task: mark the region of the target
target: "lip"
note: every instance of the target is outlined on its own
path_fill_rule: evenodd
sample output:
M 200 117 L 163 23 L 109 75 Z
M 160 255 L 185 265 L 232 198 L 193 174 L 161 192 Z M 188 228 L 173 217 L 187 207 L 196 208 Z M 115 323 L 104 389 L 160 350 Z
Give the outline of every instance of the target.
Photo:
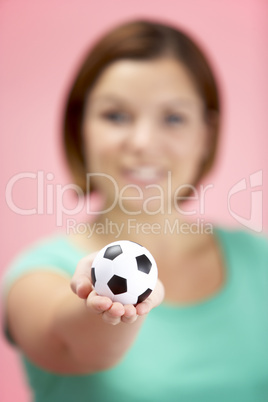
M 127 182 L 136 185 L 143 186 L 151 184 L 156 184 L 160 182 L 163 178 L 165 176 L 165 172 L 164 169 L 160 168 L 159 166 L 147 165 L 141 165 L 143 166 L 139 166 L 128 168 L 124 168 L 123 171 L 123 175 Z

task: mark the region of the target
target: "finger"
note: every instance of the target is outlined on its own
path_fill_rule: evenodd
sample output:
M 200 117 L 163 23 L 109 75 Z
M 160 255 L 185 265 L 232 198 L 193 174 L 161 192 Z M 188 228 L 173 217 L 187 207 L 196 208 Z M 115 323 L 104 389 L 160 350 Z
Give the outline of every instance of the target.
M 130 304 L 129 305 L 125 305 L 124 307 L 125 311 L 124 315 L 126 318 L 130 318 L 134 316 L 136 316 L 136 307 L 135 309 L 134 305 Z
M 137 304 L 136 309 L 138 315 L 144 315 L 149 313 L 151 309 L 158 306 L 163 301 L 165 292 L 164 287 L 161 281 L 159 280 L 158 279 L 155 289 L 147 299 L 141 303 Z
M 140 316 L 148 314 L 153 307 L 152 302 L 150 298 L 147 298 L 146 300 L 141 303 L 139 303 L 136 307 L 137 314 Z
M 121 321 L 121 317 L 112 317 L 107 314 L 107 312 L 103 313 L 102 317 L 103 321 L 107 323 L 107 324 L 114 325 L 114 326 L 119 324 Z
M 125 310 L 123 305 L 120 303 L 114 302 L 116 303 L 113 303 L 110 309 L 106 311 L 102 314 L 103 320 L 108 323 L 114 325 L 116 325 L 121 322 L 121 318 L 124 314 Z
M 110 298 L 98 295 L 97 294 L 94 290 L 93 290 L 88 297 L 86 303 L 88 308 L 92 309 L 95 313 L 100 314 L 110 309 L 111 308 L 113 303 L 111 299 Z
M 135 322 L 138 316 L 137 315 L 136 308 L 132 305 L 125 305 L 125 312 L 123 316 L 121 317 L 121 321 L 125 323 L 131 323 Z
M 92 289 L 91 274 L 91 269 L 92 263 L 97 253 L 97 252 L 87 256 L 80 260 L 77 266 L 74 274 L 71 280 L 70 286 L 74 293 L 78 295 L 80 297 L 85 299 L 88 296 Z

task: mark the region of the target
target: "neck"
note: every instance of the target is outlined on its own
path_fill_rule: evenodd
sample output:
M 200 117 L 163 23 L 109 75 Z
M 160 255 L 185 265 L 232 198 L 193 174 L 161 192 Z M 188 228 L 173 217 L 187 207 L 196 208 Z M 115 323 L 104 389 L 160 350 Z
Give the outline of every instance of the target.
M 176 251 L 176 255 L 183 255 L 193 248 L 196 244 L 200 244 L 200 238 L 206 238 L 210 228 L 204 226 L 204 222 L 186 220 L 185 216 L 179 215 L 176 210 L 171 213 L 150 215 L 148 214 L 138 214 L 136 215 L 126 214 L 119 210 L 113 209 L 112 213 L 103 214 L 99 216 L 97 220 L 87 225 L 88 229 L 87 233 L 82 236 L 76 236 L 73 239 L 79 246 L 92 251 L 97 250 L 112 242 L 122 240 L 128 240 L 136 242 L 146 247 L 156 257 L 165 251 L 165 254 L 172 256 Z

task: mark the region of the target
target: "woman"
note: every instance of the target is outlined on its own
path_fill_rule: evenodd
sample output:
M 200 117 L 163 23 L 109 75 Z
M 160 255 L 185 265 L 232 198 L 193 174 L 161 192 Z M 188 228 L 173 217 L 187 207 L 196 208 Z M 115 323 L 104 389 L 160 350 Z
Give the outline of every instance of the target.
M 164 401 L 263 401 L 268 399 L 268 363 L 267 338 L 268 334 L 267 295 L 267 240 L 239 231 L 229 231 L 211 226 L 210 230 L 194 232 L 183 201 L 195 191 L 201 178 L 209 171 L 214 162 L 220 121 L 220 100 L 214 76 L 204 55 L 188 36 L 170 26 L 148 21 L 134 21 L 115 28 L 99 41 L 86 57 L 70 92 L 65 112 L 64 137 L 67 157 L 76 182 L 84 191 L 98 198 L 100 210 L 95 223 L 107 230 L 93 230 L 83 235 L 57 236 L 36 245 L 16 261 L 7 274 L 5 283 L 7 330 L 10 338 L 19 348 L 36 401 Z M 147 247 L 156 259 L 160 279 L 150 297 L 136 306 L 113 303 L 109 298 L 100 296 L 91 288 L 90 271 L 95 252 L 110 242 L 121 239 L 133 240 Z

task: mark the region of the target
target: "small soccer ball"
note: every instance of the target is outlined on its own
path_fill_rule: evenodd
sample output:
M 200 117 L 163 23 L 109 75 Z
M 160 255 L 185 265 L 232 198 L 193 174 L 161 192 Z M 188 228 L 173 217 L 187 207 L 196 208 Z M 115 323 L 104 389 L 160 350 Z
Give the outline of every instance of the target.
M 99 295 L 109 297 L 112 301 L 124 304 L 136 304 L 145 300 L 151 293 L 156 285 L 158 274 L 156 262 L 150 252 L 145 247 L 130 241 L 125 240 L 111 243 L 104 247 L 97 255 L 92 263 L 91 274 L 92 283 L 94 288 Z

